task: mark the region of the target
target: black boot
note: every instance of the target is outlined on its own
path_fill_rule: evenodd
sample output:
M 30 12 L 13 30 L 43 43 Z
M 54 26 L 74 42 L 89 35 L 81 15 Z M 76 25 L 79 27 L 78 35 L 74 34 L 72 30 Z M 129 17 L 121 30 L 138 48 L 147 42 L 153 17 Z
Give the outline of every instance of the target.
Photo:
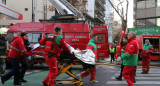
M 118 80 L 122 80 L 122 78 L 123 77 L 119 76 L 115 78 Z
M 26 80 L 22 79 L 21 78 L 20 82 L 28 82 Z

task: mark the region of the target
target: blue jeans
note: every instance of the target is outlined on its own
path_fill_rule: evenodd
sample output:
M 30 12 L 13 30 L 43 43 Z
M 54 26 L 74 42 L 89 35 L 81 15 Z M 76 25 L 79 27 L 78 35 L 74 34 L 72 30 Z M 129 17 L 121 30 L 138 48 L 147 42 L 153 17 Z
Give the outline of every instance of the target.
M 14 85 L 20 84 L 19 83 L 19 77 L 20 79 L 19 70 L 19 64 L 20 60 L 18 59 L 9 57 L 10 61 L 11 59 L 12 68 L 9 72 L 2 76 L 1 77 L 2 81 L 4 81 L 4 82 L 11 78 L 13 75 L 14 77 Z

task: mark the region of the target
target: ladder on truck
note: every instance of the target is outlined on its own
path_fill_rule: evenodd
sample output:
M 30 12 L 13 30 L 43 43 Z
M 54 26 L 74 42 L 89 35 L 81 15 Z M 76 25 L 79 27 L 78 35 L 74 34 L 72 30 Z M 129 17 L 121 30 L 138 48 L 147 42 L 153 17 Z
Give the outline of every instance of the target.
M 80 18 L 84 18 L 83 14 L 79 11 L 66 0 L 49 0 L 57 10 L 58 11 L 60 15 L 73 14 L 75 16 Z

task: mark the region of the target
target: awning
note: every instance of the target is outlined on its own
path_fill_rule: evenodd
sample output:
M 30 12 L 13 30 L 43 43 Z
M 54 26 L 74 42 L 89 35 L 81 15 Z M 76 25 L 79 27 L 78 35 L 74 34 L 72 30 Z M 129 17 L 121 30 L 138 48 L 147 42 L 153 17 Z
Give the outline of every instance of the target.
M 4 14 L 13 18 L 21 20 L 23 19 L 23 15 L 12 9 L 5 5 L 6 4 L 0 3 L 0 13 L 3 14 Z

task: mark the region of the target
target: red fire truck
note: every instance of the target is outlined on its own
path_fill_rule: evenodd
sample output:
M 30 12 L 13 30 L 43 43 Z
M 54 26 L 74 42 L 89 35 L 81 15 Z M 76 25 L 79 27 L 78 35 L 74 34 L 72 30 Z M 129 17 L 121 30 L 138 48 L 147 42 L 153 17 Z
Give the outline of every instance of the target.
M 109 50 L 108 37 L 108 33 L 107 26 L 95 26 L 94 28 L 93 26 L 92 34 L 97 34 L 98 36 L 97 47 L 97 51 L 98 53 L 97 58 L 108 58 L 109 56 Z
M 55 27 L 59 27 L 63 28 L 63 36 L 66 42 L 76 49 L 85 50 L 88 43 L 91 37 L 91 31 L 88 24 L 82 23 L 55 23 L 37 22 L 35 23 L 31 22 L 28 22 L 24 23 L 20 23 L 14 24 L 8 31 L 7 38 L 10 42 L 12 38 L 12 37 L 17 35 L 17 33 L 24 30 L 24 31 L 28 32 L 29 38 L 29 42 L 33 45 L 39 42 L 40 39 L 48 34 L 53 32 Z M 94 27 L 93 32 L 94 34 L 98 34 L 98 39 L 99 39 L 97 43 L 98 43 L 98 58 L 107 58 L 109 56 L 108 47 L 108 40 L 107 27 L 105 26 L 101 26 L 97 27 Z M 43 54 L 44 53 L 43 48 L 45 46 L 40 46 L 40 47 L 30 52 L 30 56 L 34 58 L 34 61 L 28 61 L 31 62 L 33 64 L 40 63 L 44 63 L 44 59 Z M 6 60 L 9 61 L 9 59 Z

